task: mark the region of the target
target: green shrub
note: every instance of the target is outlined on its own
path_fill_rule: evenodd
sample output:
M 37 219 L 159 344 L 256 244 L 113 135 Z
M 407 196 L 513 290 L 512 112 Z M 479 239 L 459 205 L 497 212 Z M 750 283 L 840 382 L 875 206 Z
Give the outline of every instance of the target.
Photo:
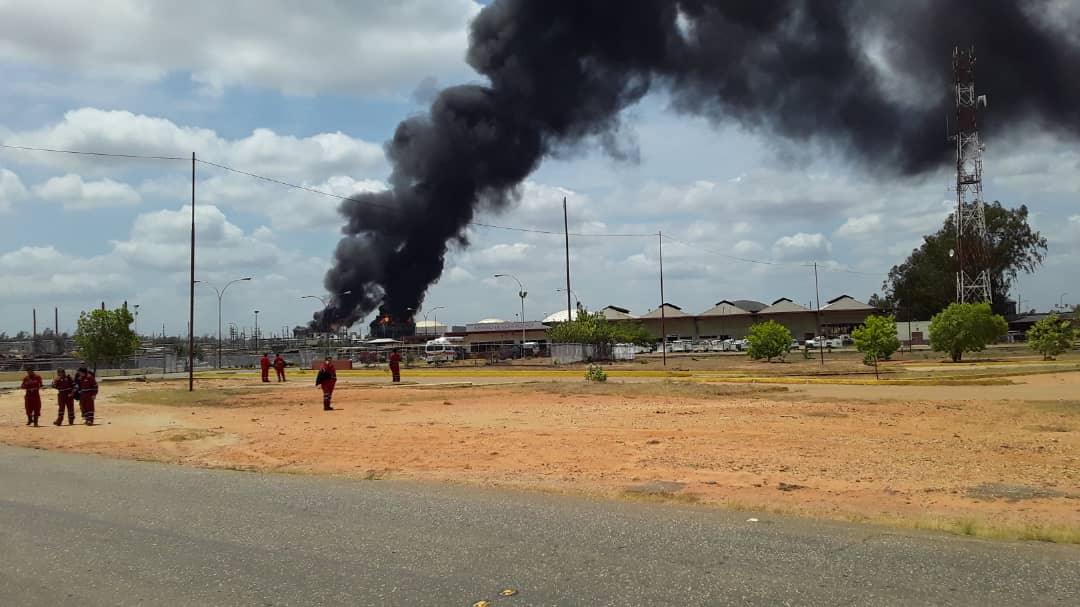
M 585 375 L 586 381 L 601 382 L 606 382 L 608 376 L 601 366 L 597 365 L 588 365 Z
M 934 351 L 949 353 L 953 362 L 960 362 L 963 353 L 981 351 L 988 345 L 1007 333 L 1008 325 L 1002 316 L 993 313 L 989 303 L 977 303 L 953 304 L 931 318 L 930 335 L 931 346 Z
M 900 342 L 897 336 L 895 318 L 891 316 L 871 316 L 866 318 L 861 326 L 853 330 L 851 335 L 857 350 L 864 354 L 864 363 L 874 365 L 876 377 L 878 374 L 878 361 L 887 360 L 900 348 Z
M 792 338 L 790 331 L 778 322 L 770 321 L 753 325 L 750 329 L 747 339 L 749 343 L 748 355 L 755 360 L 765 359 L 770 362 L 774 358 L 784 359 L 791 346 Z
M 1072 342 L 1077 336 L 1077 331 L 1073 329 L 1071 321 L 1061 319 L 1055 314 L 1051 314 L 1038 322 L 1027 332 L 1028 341 L 1032 349 L 1044 356 L 1044 360 L 1048 360 L 1069 350 L 1072 346 Z

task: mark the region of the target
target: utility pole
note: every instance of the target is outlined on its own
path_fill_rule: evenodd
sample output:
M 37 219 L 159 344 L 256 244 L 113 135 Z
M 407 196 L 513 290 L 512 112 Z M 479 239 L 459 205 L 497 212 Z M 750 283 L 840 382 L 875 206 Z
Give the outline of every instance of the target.
M 190 245 L 190 270 L 189 293 L 189 320 L 188 325 L 189 333 L 188 346 L 189 392 L 194 390 L 194 321 L 195 299 L 195 257 L 196 235 L 195 212 L 196 160 L 196 155 L 192 151 L 191 180 L 191 222 Z
M 815 292 L 816 304 L 817 334 L 819 343 L 820 363 L 823 367 L 824 363 L 824 337 L 821 330 L 821 316 L 820 295 L 818 279 L 818 265 L 815 260 L 814 265 Z
M 666 366 L 666 352 L 667 348 L 666 335 L 666 317 L 664 289 L 663 268 L 662 245 L 663 240 L 662 231 L 658 231 L 659 245 L 660 288 L 661 334 L 662 355 L 663 365 Z
M 569 241 L 568 226 L 567 203 L 565 196 L 563 201 L 564 221 L 565 249 L 566 271 L 567 309 L 568 313 L 568 322 L 574 321 L 573 310 L 571 304 L 570 262 L 569 257 Z
M 33 316 L 32 325 L 32 337 L 30 347 L 31 354 L 37 354 L 37 350 L 36 346 L 37 342 L 37 333 L 36 308 L 33 308 L 32 311 Z

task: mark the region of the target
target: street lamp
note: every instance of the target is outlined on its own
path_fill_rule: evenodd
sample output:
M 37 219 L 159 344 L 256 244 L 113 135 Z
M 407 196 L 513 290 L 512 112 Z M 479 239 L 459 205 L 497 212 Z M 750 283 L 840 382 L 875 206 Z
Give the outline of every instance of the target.
M 433 333 L 437 334 L 437 316 L 436 311 L 442 309 L 446 308 L 443 306 L 438 306 L 433 308 L 424 314 L 425 326 L 427 326 L 427 318 L 429 313 L 433 314 L 434 327 L 432 327 Z
M 554 291 L 564 293 L 568 292 L 574 297 L 577 308 L 581 308 L 581 300 L 577 293 L 571 289 L 559 288 Z M 575 318 L 568 318 L 568 321 L 573 321 Z M 568 309 L 568 315 L 570 312 Z
M 244 278 L 232 280 L 225 284 L 225 286 L 219 290 L 217 287 L 206 282 L 197 280 L 194 282 L 205 284 L 214 289 L 218 297 L 218 332 L 217 355 L 217 368 L 222 368 L 222 298 L 227 288 L 234 283 L 244 281 L 251 281 L 253 277 L 244 277 Z M 257 317 L 258 311 L 256 311 L 256 326 L 257 324 Z
M 307 295 L 299 297 L 302 299 L 314 299 L 320 301 L 323 305 L 323 322 L 326 322 L 326 313 L 328 309 L 329 301 L 327 298 L 313 295 Z M 329 331 L 325 331 L 326 339 L 325 337 L 326 347 L 326 355 L 328 358 L 330 354 Z M 343 295 L 347 295 L 353 292 L 350 290 L 346 290 L 340 294 Z
M 139 304 L 133 304 L 134 314 L 134 329 L 137 339 L 139 335 L 138 330 L 138 316 Z M 136 366 L 137 370 L 139 367 L 139 350 L 136 346 L 135 357 Z
M 521 347 L 521 357 L 524 358 L 526 333 L 525 324 L 524 302 L 527 294 L 520 280 L 515 276 L 511 274 L 495 274 L 494 278 L 508 277 L 512 278 L 518 284 L 519 288 L 518 294 L 521 300 L 521 328 L 522 332 Z
M 1059 303 L 1058 308 L 1064 310 L 1065 308 L 1064 304 L 1063 303 L 1063 299 L 1065 295 L 1068 295 L 1067 291 L 1066 293 L 1062 293 L 1059 298 Z

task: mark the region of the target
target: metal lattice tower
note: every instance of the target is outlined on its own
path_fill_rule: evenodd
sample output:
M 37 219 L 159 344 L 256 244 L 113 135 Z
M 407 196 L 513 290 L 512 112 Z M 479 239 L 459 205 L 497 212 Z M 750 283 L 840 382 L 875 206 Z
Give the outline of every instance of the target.
M 957 131 L 954 137 L 957 151 L 956 191 L 957 195 L 956 224 L 956 244 L 955 257 L 957 261 L 956 284 L 957 301 L 961 303 L 970 302 L 990 302 L 992 298 L 987 247 L 988 241 L 982 187 L 982 153 L 983 149 L 977 129 L 977 111 L 979 105 L 986 105 L 986 95 L 976 96 L 974 86 L 975 58 L 974 49 L 962 50 L 956 47 L 953 59 L 957 120 Z

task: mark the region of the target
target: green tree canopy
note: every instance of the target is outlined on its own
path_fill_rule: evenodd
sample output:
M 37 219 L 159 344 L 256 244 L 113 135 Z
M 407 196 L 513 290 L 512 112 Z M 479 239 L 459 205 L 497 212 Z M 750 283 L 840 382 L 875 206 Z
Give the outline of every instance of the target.
M 928 318 L 945 308 L 956 299 L 956 259 L 949 256 L 949 251 L 956 249 L 956 227 L 954 215 L 950 215 L 940 230 L 933 234 L 925 236 L 923 244 L 902 263 L 892 268 L 882 286 L 884 292 L 881 300 L 891 302 L 896 306 L 898 315 L 903 320 Z M 960 247 L 967 269 L 976 265 L 989 268 L 994 312 L 1000 314 L 1007 313 L 1008 292 L 1020 272 L 1031 273 L 1041 265 L 1047 250 L 1047 241 L 1039 232 L 1033 231 L 1028 223 L 1028 209 L 1024 204 L 1015 209 L 1004 208 L 1000 202 L 995 201 L 986 205 L 985 214 L 989 240 L 985 247 L 978 247 L 969 236 Z
M 547 331 L 549 339 L 552 343 L 576 343 L 598 345 L 608 345 L 618 343 L 631 343 L 639 345 L 651 345 L 655 340 L 641 325 L 635 322 L 609 322 L 602 312 L 590 313 L 584 310 L 579 310 L 575 320 L 554 325 Z
M 79 355 L 89 364 L 96 368 L 100 364 L 116 364 L 132 356 L 136 351 L 140 342 L 138 337 L 131 328 L 134 318 L 126 307 L 113 310 L 96 309 L 88 313 L 84 312 L 80 314 L 77 331 L 74 339 L 79 349 Z
M 953 362 L 959 362 L 965 352 L 982 351 L 986 346 L 1007 333 L 1008 325 L 1002 316 L 993 313 L 990 305 L 985 303 L 953 304 L 931 318 L 930 333 L 931 346 L 934 351 L 949 353 Z
M 864 361 L 873 363 L 875 370 L 875 375 L 879 377 L 878 366 L 879 360 L 887 360 L 900 348 L 900 342 L 897 336 L 895 318 L 891 316 L 871 316 L 866 318 L 863 324 L 852 331 L 851 336 L 858 351 L 864 353 Z
M 751 326 L 747 338 L 749 344 L 748 353 L 751 358 L 756 360 L 765 359 L 770 362 L 774 358 L 784 358 L 792 346 L 792 335 L 786 327 L 772 320 L 766 322 L 756 324 Z
M 1077 337 L 1077 332 L 1073 327 L 1072 320 L 1059 318 L 1056 314 L 1052 314 L 1037 322 L 1027 333 L 1028 341 L 1032 349 L 1044 356 L 1044 360 L 1048 360 L 1052 357 L 1062 354 L 1072 347 L 1072 343 Z

